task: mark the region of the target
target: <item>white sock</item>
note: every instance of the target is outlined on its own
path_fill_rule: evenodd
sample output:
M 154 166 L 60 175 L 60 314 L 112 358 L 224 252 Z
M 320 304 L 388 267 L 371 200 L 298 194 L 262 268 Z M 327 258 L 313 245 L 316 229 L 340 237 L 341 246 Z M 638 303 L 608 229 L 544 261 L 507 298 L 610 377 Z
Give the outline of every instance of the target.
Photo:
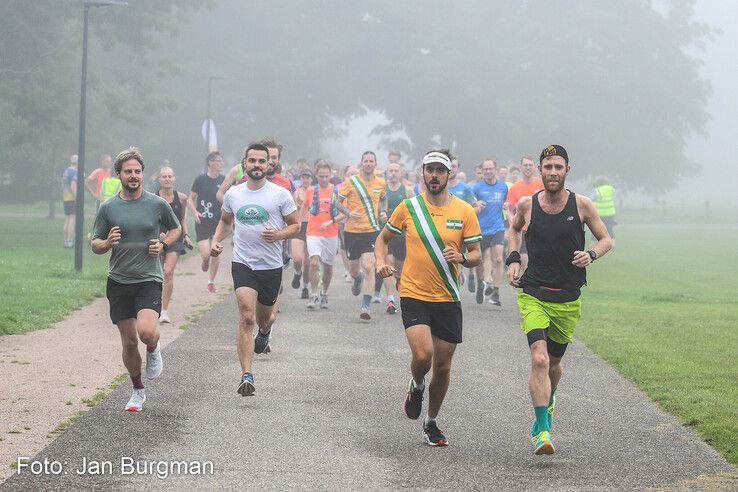
M 431 422 L 435 423 L 436 422 L 436 418 L 432 418 L 428 415 L 427 414 L 424 420 L 424 425 L 428 426 Z
M 425 387 L 424 380 L 418 386 L 413 377 L 413 385 L 414 389 L 424 391 Z

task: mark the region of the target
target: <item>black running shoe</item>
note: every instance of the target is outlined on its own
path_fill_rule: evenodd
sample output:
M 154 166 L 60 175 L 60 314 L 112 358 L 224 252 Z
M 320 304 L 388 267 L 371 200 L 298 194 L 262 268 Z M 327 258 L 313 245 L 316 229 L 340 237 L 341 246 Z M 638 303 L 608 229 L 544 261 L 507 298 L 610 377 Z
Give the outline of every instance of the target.
M 308 288 L 304 287 L 301 292 L 301 299 L 309 299 L 309 292 Z
M 447 446 L 448 442 L 446 438 L 441 431 L 437 426 L 435 421 L 432 421 L 424 425 L 423 433 L 427 443 L 432 446 L 436 446 L 440 447 Z
M 295 273 L 291 282 L 291 287 L 294 289 L 298 289 L 300 286 L 302 273 Z
M 266 334 L 262 334 L 259 330 L 255 338 L 254 345 L 254 353 L 260 354 L 264 352 L 266 348 L 269 344 L 269 340 L 270 332 Z
M 361 292 L 362 285 L 363 279 L 363 273 L 359 273 L 358 276 L 353 279 L 353 283 L 351 289 L 351 291 L 354 296 L 358 296 Z
M 414 385 L 413 379 L 411 378 L 406 398 L 404 399 L 403 411 L 406 417 L 415 420 L 419 418 L 422 410 L 423 394 L 424 390 L 417 390 Z
M 474 293 L 476 289 L 476 278 L 474 273 L 473 272 L 469 274 L 468 286 L 469 292 Z
M 478 304 L 482 304 L 484 300 L 484 291 L 483 282 L 480 278 L 478 281 L 477 279 L 476 290 L 476 303 Z
M 243 396 L 252 396 L 255 392 L 254 379 L 252 374 L 247 372 L 242 376 L 240 384 L 237 390 L 238 393 Z
M 485 288 L 484 289 L 484 296 L 490 296 L 493 292 L 493 288 L 491 284 L 487 284 Z

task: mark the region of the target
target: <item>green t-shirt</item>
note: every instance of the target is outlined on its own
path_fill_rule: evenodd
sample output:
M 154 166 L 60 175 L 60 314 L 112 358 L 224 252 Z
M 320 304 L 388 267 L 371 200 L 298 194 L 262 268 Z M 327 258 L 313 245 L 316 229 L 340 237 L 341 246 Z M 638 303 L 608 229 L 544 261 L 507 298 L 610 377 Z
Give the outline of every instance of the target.
M 135 200 L 127 201 L 116 195 L 101 205 L 94 223 L 92 239 L 106 239 L 111 228 L 117 225 L 121 230 L 121 239 L 118 245 L 112 249 L 108 274 L 113 281 L 125 284 L 139 283 L 149 281 L 163 282 L 163 273 L 161 263 L 158 257 L 153 257 L 148 254 L 149 240 L 158 239 L 160 230 L 170 230 L 179 227 L 179 222 L 168 203 L 157 195 L 144 191 L 141 197 Z

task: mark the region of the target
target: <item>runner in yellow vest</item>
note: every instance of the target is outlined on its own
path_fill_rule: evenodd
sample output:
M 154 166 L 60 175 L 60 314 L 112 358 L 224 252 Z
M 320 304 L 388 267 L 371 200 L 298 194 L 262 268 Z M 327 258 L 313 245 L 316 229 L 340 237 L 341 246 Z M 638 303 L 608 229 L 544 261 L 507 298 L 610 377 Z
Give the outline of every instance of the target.
M 597 210 L 605 225 L 610 236 L 613 240 L 614 246 L 614 232 L 613 228 L 616 223 L 615 218 L 616 213 L 615 204 L 615 190 L 606 177 L 602 176 L 596 179 L 595 184 L 595 192 L 593 198 L 593 202 Z
M 101 186 L 100 193 L 101 196 L 100 203 L 104 203 L 121 191 L 121 183 L 120 179 L 116 176 L 111 176 L 103 179 Z

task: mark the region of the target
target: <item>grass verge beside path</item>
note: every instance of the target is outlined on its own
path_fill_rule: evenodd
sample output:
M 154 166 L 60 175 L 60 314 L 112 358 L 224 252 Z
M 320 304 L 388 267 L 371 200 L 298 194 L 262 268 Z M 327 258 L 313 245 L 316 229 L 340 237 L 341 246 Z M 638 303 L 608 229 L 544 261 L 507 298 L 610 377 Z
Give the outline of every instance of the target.
M 0 310 L 0 335 L 21 333 L 49 327 L 53 323 L 61 320 L 73 310 L 88 304 L 93 298 L 104 296 L 108 257 L 93 254 L 88 247 L 84 247 L 83 270 L 80 274 L 74 271 L 74 249 L 63 249 L 62 230 L 64 221 L 63 217 L 52 220 L 36 217 L 0 217 L 0 252 L 0 296 L 3 300 Z
M 616 227 L 617 249 L 590 268 L 588 274 L 589 286 L 584 289 L 583 314 L 576 336 L 639 386 L 668 412 L 677 416 L 683 424 L 693 428 L 734 465 L 738 465 L 738 448 L 734 437 L 738 435 L 738 308 L 735 280 L 738 276 L 738 267 L 733 246 L 738 244 L 738 228 L 698 223 L 701 229 L 691 232 L 684 222 L 672 225 L 656 222 L 657 227 Z

